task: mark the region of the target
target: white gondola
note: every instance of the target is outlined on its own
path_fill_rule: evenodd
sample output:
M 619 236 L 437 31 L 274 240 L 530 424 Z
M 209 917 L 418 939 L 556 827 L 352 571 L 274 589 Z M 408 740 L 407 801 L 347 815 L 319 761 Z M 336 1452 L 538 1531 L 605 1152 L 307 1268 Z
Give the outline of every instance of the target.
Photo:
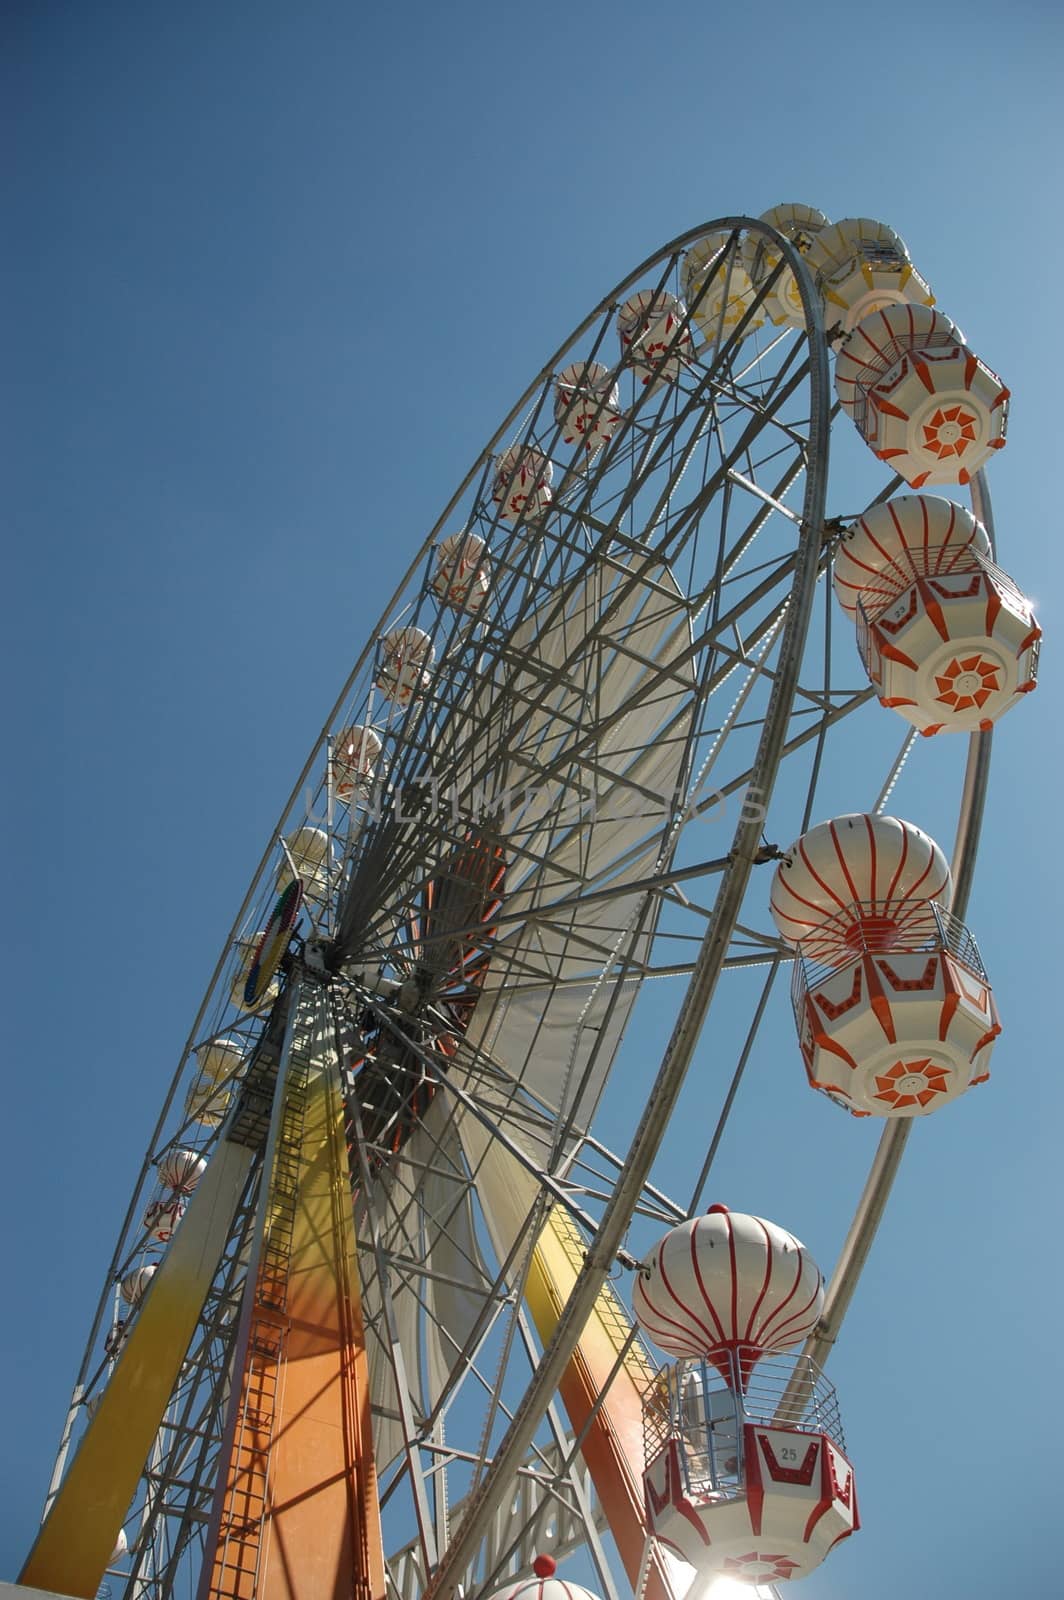
M 807 257 L 824 301 L 825 328 L 842 336 L 851 332 L 859 322 L 876 311 L 895 304 L 934 305 L 934 298 L 927 284 L 913 266 L 905 243 L 889 225 L 869 218 L 847 218 L 820 231 L 811 242 Z
M 195 1054 L 200 1073 L 204 1080 L 217 1083 L 232 1076 L 241 1067 L 246 1051 L 246 1045 L 239 1037 L 226 1035 L 207 1042 L 196 1049 Z
M 655 389 L 663 384 L 676 381 L 684 370 L 693 352 L 693 340 L 686 322 L 686 308 L 682 300 L 663 290 L 643 290 L 631 296 L 619 309 L 616 325 L 623 353 L 628 357 L 641 383 Z
M 485 553 L 485 541 L 476 534 L 461 532 L 446 537 L 437 548 L 436 567 L 431 587 L 443 604 L 472 613 L 479 611 L 487 598 L 491 588 L 491 568 Z
M 340 732 L 332 745 L 332 786 L 336 798 L 347 804 L 357 796 L 364 796 L 370 793 L 383 746 L 381 739 L 372 726 L 354 725 Z
M 204 1075 L 200 1075 L 193 1083 L 186 1096 L 185 1109 L 187 1117 L 205 1127 L 212 1128 L 219 1126 L 227 1114 L 231 1099 L 230 1090 Z
M 176 1148 L 167 1152 L 159 1161 L 158 1172 L 160 1183 L 178 1196 L 188 1196 L 194 1191 L 206 1170 L 207 1163 L 204 1157 L 194 1150 Z
M 620 421 L 619 392 L 610 369 L 597 362 L 579 362 L 565 367 L 556 376 L 554 390 L 554 418 L 561 428 L 563 441 L 567 444 L 582 444 L 587 457 L 593 456 L 610 441 Z
M 808 254 L 814 242 L 828 225 L 827 217 L 815 208 L 799 203 L 786 203 L 770 208 L 759 219 L 783 234 L 802 254 Z M 794 272 L 785 266 L 765 296 L 763 303 L 769 320 L 776 325 L 805 326 L 805 314 Z M 752 286 L 755 290 L 764 285 L 781 262 L 780 250 L 761 235 L 751 232 L 743 240 L 743 260 Z
M 840 402 L 873 452 L 914 487 L 966 483 L 1005 443 L 1009 390 L 965 343 L 959 329 L 946 317 L 923 305 L 897 304 L 864 318 L 856 327 L 836 360 L 836 390 Z
M 153 1262 L 131 1269 L 120 1281 L 119 1288 L 122 1301 L 131 1308 L 136 1308 L 144 1297 L 158 1268 Z
M 741 249 L 737 247 L 728 252 L 727 248 L 732 235 L 725 232 L 714 232 L 696 241 L 686 253 L 681 270 L 685 301 L 691 309 L 691 315 L 710 345 L 725 341 L 735 330 L 749 311 L 756 293 L 745 265 Z M 766 312 L 760 305 L 750 316 L 744 327 L 744 338 L 765 324 Z
M 892 1118 L 927 1115 L 989 1077 L 989 1055 L 1001 1029 L 988 978 L 970 931 L 947 911 L 952 884 L 943 852 L 921 829 L 899 819 L 861 814 L 835 818 L 806 832 L 787 853 L 774 878 L 770 905 L 780 935 L 796 947 L 792 996 L 801 1052 L 810 1083 L 856 1115 Z
M 1036 686 L 1040 631 L 1030 604 L 1008 576 L 990 562 L 987 532 L 969 511 L 951 501 L 928 495 L 911 495 L 877 505 L 858 520 L 840 542 L 835 561 L 834 590 L 844 608 L 855 621 L 861 658 L 883 705 L 892 708 L 923 733 L 984 731 Z
M 124 1529 L 120 1529 L 116 1541 L 109 1558 L 108 1565 L 112 1566 L 127 1555 L 129 1551 L 128 1539 Z
M 282 890 L 293 881 L 293 867 L 303 886 L 304 899 L 320 901 L 328 897 L 331 881 L 331 870 L 336 862 L 329 835 L 325 830 L 305 825 L 286 836 L 277 878 L 277 889 Z
M 502 453 L 496 463 L 493 486 L 493 499 L 500 517 L 508 521 L 529 520 L 543 515 L 552 504 L 553 463 L 537 447 L 526 444 L 515 444 Z

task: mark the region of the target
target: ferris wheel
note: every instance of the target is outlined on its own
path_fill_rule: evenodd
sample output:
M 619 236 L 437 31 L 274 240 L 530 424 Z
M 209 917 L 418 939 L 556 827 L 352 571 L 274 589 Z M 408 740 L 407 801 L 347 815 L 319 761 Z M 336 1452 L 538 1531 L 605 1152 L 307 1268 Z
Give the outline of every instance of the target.
M 109 1267 L 75 1386 L 42 1524 L 21 1580 L 62 1593 L 164 1600 L 346 1593 L 405 1600 L 506 1591 L 562 1600 L 553 1566 L 582 1549 L 604 1596 L 681 1597 L 695 1571 L 761 1586 L 804 1575 L 860 1520 L 835 1394 L 819 1368 L 840 1326 L 912 1124 L 985 1079 L 1000 1020 L 966 915 L 994 721 L 1035 686 L 1039 632 L 1027 600 L 996 563 L 984 466 L 1005 441 L 1008 391 L 935 302 L 894 230 L 786 204 L 758 219 L 726 218 L 689 231 L 640 264 L 578 326 L 515 404 L 420 547 L 314 743 L 226 941 L 168 1090 Z M 705 1205 L 713 1158 L 790 971 L 797 1070 L 845 1112 L 884 1119 L 883 1140 L 829 1286 L 784 1217 L 768 1221 Z M 923 736 L 954 745 L 958 829 L 951 863 L 915 820 L 887 813 Z M 654 1160 L 692 1104 L 707 1132 L 701 1169 L 664 1178 Z M 708 1015 L 744 1009 L 732 1059 L 689 1073 Z M 661 1050 L 633 1060 L 623 1035 L 649 1013 Z M 714 854 L 701 820 L 724 813 Z

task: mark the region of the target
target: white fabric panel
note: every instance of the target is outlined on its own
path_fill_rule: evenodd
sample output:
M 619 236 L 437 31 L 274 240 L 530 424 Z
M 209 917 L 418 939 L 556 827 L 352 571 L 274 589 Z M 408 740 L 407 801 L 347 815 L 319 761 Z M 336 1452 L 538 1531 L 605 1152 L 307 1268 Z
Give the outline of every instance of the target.
M 381 1415 L 379 1407 L 394 1414 L 398 1410 L 393 1371 L 384 1339 L 383 1306 L 375 1259 L 369 1239 L 359 1240 L 363 1307 L 366 1323 L 367 1349 L 371 1400 L 374 1410 L 374 1442 L 378 1470 L 382 1470 L 403 1451 L 404 1437 L 400 1423 L 392 1417 Z M 418 1209 L 410 1199 L 410 1189 L 415 1189 L 420 1175 L 416 1169 L 418 1146 L 428 1142 L 424 1131 L 419 1129 L 403 1152 L 377 1178 L 375 1193 L 384 1250 L 421 1260 L 422 1256 Z M 425 1410 L 419 1360 L 419 1307 L 415 1294 L 393 1273 L 391 1285 L 399 1342 L 404 1353 L 408 1391 L 416 1412 Z M 380 1317 L 380 1331 L 373 1325 Z
M 621 773 L 649 743 L 650 736 L 670 720 L 692 679 L 690 663 L 679 669 L 682 684 L 661 683 L 645 704 L 596 737 L 594 732 L 622 707 L 652 670 L 625 652 L 632 651 L 661 667 L 676 659 L 690 640 L 685 600 L 665 566 L 650 566 L 645 582 L 601 564 L 551 597 L 514 630 L 500 664 L 476 689 L 441 741 L 440 756 L 454 749 L 455 771 L 448 776 L 460 793 L 486 786 L 496 794 L 535 782 L 537 774 L 579 742 L 588 756 Z M 611 609 L 610 621 L 598 636 L 595 628 L 606 609 Z M 548 681 L 566 663 L 563 676 L 548 688 Z M 460 737 L 467 747 L 453 748 Z
M 426 1325 L 426 1354 L 429 1400 L 434 1405 L 454 1364 L 455 1357 L 471 1333 L 491 1285 L 475 1235 L 473 1213 L 458 1137 L 453 1122 L 449 1122 L 434 1152 L 431 1171 L 424 1176 L 422 1200 L 427 1259 L 433 1271 L 457 1282 L 445 1282 L 438 1278 L 426 1279 L 425 1296 L 432 1315 Z M 443 1093 L 435 1098 L 425 1119 L 427 1129 L 444 1124 L 452 1106 Z
M 644 582 L 600 564 L 552 594 L 512 634 L 513 653 L 534 652 L 534 664 L 512 660 L 471 692 L 466 713 L 453 717 L 436 752 L 438 777 L 464 792 L 490 775 L 495 791 L 533 786 L 539 768 L 558 762 L 545 799 L 512 817 L 502 915 L 524 920 L 502 924 L 482 995 L 450 1076 L 473 1095 L 479 1108 L 540 1164 L 560 1154 L 550 1148 L 557 1122 L 571 1111 L 586 1072 L 575 1126 L 588 1126 L 640 986 L 632 979 L 618 989 L 610 951 L 646 961 L 653 928 L 632 934 L 644 897 L 624 887 L 653 873 L 661 857 L 665 820 L 681 777 L 695 681 L 694 663 L 680 660 L 691 639 L 687 605 L 666 566 L 652 565 Z M 473 1170 L 494 1253 L 503 1260 L 526 1221 L 539 1185 L 469 1112 L 452 1119 L 454 1103 L 444 1090 L 438 1094 L 417 1131 L 380 1179 L 387 1247 L 420 1260 L 453 1282 L 424 1278 L 418 1288 L 432 1315 L 425 1319 L 412 1292 L 393 1277 L 396 1311 L 415 1406 L 430 1409 L 483 1305 L 489 1278 L 476 1241 L 474 1211 L 460 1176 L 463 1154 Z M 492 1078 L 474 1058 L 479 1047 L 551 1109 L 535 1125 L 505 1082 Z M 391 1368 L 379 1340 L 370 1338 L 371 1391 L 375 1407 L 395 1408 Z M 394 1458 L 403 1443 L 398 1425 L 378 1416 L 375 1423 L 379 1466 Z M 614 724 L 606 727 L 657 670 L 674 663 L 675 673 Z M 606 637 L 591 637 L 604 608 L 617 602 Z M 380 1306 L 374 1271 L 367 1267 L 366 1309 Z M 579 893 L 608 886 L 616 896 L 584 904 Z M 544 694 L 545 678 L 568 661 L 564 677 Z M 554 902 L 575 898 L 578 904 L 553 911 Z M 595 809 L 582 810 L 593 787 Z
M 456 1356 L 470 1334 L 491 1284 L 477 1243 L 461 1148 L 445 1095 L 434 1098 L 419 1128 L 378 1180 L 377 1194 L 384 1249 L 420 1262 L 456 1283 L 414 1276 L 408 1283 L 399 1267 L 391 1275 L 392 1297 L 414 1410 L 424 1412 L 436 1403 Z M 396 1411 L 394 1376 L 387 1350 L 375 1331 L 367 1331 L 371 1399 L 378 1465 L 383 1468 L 403 1448 L 402 1428 L 380 1411 Z M 375 1315 L 382 1305 L 372 1250 L 367 1241 L 361 1246 L 364 1308 Z M 421 1311 L 419 1295 L 429 1315 Z
M 544 766 L 583 741 L 583 749 L 551 779 L 542 797 L 514 820 L 504 905 L 505 916 L 539 911 L 547 916 L 551 902 L 605 885 L 617 888 L 650 874 L 657 864 L 665 817 L 680 779 L 695 671 L 689 660 L 614 726 L 603 726 L 635 695 L 654 669 L 679 661 L 691 638 L 683 596 L 666 568 L 658 565 L 625 590 L 628 575 L 600 566 L 535 612 L 514 634 L 514 647 L 535 650 L 539 666 L 550 671 L 572 656 L 564 678 L 520 726 L 524 698 L 536 696 L 543 679 L 534 668 L 516 668 L 507 682 L 507 701 L 498 714 L 511 722 L 509 730 L 489 725 L 480 745 L 512 740 L 505 772 L 510 791 L 535 780 L 514 750 Z M 629 982 L 611 1008 L 613 975 L 599 981 L 611 949 L 631 950 L 638 961 L 648 955 L 650 928 L 633 942 L 630 931 L 641 907 L 638 894 L 561 911 L 548 922 L 538 919 L 500 938 L 467 1039 L 484 1048 L 555 1110 L 567 1112 L 596 1044 L 597 1060 L 579 1111 L 582 1125 L 590 1119 L 639 987 Z M 616 601 L 608 638 L 587 641 L 603 609 Z M 593 785 L 595 810 L 579 814 Z M 649 791 L 657 800 L 633 792 L 633 783 Z

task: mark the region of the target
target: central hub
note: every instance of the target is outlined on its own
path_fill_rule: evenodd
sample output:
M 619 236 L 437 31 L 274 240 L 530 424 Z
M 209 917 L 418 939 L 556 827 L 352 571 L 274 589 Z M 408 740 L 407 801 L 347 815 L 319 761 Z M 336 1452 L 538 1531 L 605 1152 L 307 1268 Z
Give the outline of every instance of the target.
M 973 696 L 985 686 L 979 672 L 969 671 L 960 674 L 954 681 L 954 687 L 957 693 L 962 696 Z

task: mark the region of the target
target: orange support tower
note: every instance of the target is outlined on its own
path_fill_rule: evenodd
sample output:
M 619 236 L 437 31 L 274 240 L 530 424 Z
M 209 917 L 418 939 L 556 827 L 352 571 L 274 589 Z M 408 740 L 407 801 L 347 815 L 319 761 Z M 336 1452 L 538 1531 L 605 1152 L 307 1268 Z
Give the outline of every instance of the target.
M 340 1087 L 334 1070 L 303 1066 L 293 1051 L 272 1176 L 263 1248 L 251 1304 L 228 1468 L 215 1509 L 215 1543 L 200 1593 L 211 1600 L 305 1600 L 309 1596 L 351 1595 L 361 1600 L 383 1600 L 385 1579 L 370 1418 L 368 1379 Z

